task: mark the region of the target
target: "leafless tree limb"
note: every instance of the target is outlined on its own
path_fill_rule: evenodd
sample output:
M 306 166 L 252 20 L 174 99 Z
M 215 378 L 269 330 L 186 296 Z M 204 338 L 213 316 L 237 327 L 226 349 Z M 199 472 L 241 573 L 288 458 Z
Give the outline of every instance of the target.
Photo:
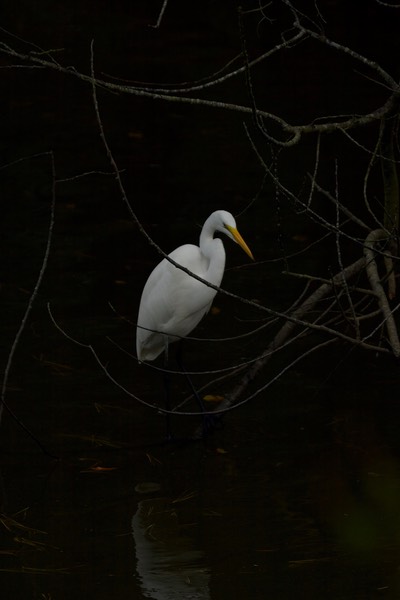
M 373 230 L 368 236 L 366 240 L 364 253 L 366 261 L 366 270 L 372 289 L 377 296 L 380 308 L 383 314 L 390 344 L 395 357 L 400 357 L 400 343 L 396 325 L 390 305 L 380 279 L 376 262 L 375 245 L 379 242 L 387 239 L 387 233 L 382 230 Z

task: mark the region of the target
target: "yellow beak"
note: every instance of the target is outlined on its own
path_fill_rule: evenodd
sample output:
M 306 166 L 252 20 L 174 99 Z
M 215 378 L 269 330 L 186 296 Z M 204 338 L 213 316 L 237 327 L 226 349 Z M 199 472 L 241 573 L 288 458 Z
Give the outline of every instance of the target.
M 232 227 L 228 225 L 224 225 L 230 232 L 233 236 L 235 240 L 245 252 L 253 261 L 254 259 L 252 253 L 240 234 L 237 229 Z

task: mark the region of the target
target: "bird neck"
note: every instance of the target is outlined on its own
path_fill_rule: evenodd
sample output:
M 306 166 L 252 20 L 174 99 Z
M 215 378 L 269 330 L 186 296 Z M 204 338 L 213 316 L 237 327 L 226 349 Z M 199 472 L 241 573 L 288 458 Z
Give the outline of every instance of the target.
M 220 286 L 225 265 L 225 249 L 222 240 L 218 238 L 214 238 L 215 228 L 211 226 L 206 222 L 202 230 L 200 237 L 200 250 L 203 256 L 208 262 L 207 272 L 204 278 L 216 285 Z

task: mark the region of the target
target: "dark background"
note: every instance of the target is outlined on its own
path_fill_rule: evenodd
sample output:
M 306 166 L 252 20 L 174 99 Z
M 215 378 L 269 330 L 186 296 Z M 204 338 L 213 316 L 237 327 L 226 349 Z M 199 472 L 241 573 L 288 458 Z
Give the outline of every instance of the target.
M 5 521 L 0 570 L 4 598 L 62 598 L 143 597 L 147 590 L 137 571 L 137 541 L 132 538 L 130 522 L 142 499 L 136 485 L 155 480 L 167 505 L 172 502 L 184 535 L 202 555 L 200 563 L 209 580 L 203 598 L 355 598 L 398 597 L 399 518 L 398 364 L 342 347 L 330 353 L 319 353 L 289 371 L 259 398 L 227 416 L 224 427 L 202 445 L 168 448 L 163 444 L 164 417 L 136 402 L 109 382 L 88 349 L 77 346 L 59 332 L 48 317 L 47 302 L 66 333 L 93 347 L 116 380 L 142 399 L 163 406 L 162 380 L 159 374 L 139 365 L 106 337 L 133 354 L 135 320 L 142 286 L 159 257 L 138 229 L 122 199 L 99 132 L 90 85 L 70 76 L 1 55 L 2 116 L 0 120 L 2 356 L 4 366 L 41 268 L 47 238 L 53 180 L 49 151 L 53 153 L 57 184 L 54 234 L 45 276 L 13 359 L 6 397 L 8 405 L 58 461 L 51 460 L 5 411 L 1 430 L 2 512 L 29 530 Z M 307 247 L 322 235 L 319 226 L 279 194 L 262 169 L 244 132 L 243 121 L 251 129 L 265 158 L 271 161 L 271 149 L 255 128 L 251 117 L 206 107 L 166 102 L 97 90 L 104 132 L 120 171 L 130 205 L 151 236 L 166 251 L 195 240 L 208 213 L 221 207 L 236 215 L 239 228 L 257 259 L 251 266 L 239 249 L 227 242 L 226 288 L 279 310 L 286 310 L 304 287 L 281 273 L 287 269 L 328 277 L 338 269 L 335 243 L 321 244 L 286 262 L 285 258 Z M 23 53 L 51 49 L 59 63 L 90 74 L 90 44 L 93 39 L 96 75 L 128 83 L 146 82 L 169 86 L 210 76 L 241 52 L 244 44 L 251 59 L 280 42 L 282 32 L 290 32 L 293 17 L 285 7 L 275 1 L 264 19 L 259 12 L 244 14 L 241 30 L 236 4 L 231 2 L 184 3 L 170 0 L 160 29 L 154 29 L 162 2 L 1 3 L 1 41 Z M 358 62 L 310 41 L 275 55 L 251 72 L 256 106 L 299 125 L 325 116 L 369 112 L 382 105 L 389 93 Z M 374 60 L 398 79 L 399 12 L 372 1 L 362 2 L 319 1 L 326 35 Z M 320 182 L 335 189 L 334 164 L 337 159 L 341 200 L 368 221 L 361 193 L 369 156 L 336 132 L 322 140 Z M 216 369 L 252 357 L 269 343 L 273 328 L 245 342 L 188 346 L 189 367 Z M 219 294 L 215 303 L 220 312 L 207 317 L 195 333 L 202 337 L 221 337 L 248 330 L 261 314 Z M 277 171 L 282 184 L 306 198 L 306 173 L 313 171 L 316 139 L 310 135 L 299 146 L 275 154 Z M 244 75 L 190 96 L 250 105 L 251 99 Z M 266 382 L 301 350 L 301 346 L 279 357 L 256 385 Z M 358 142 L 370 148 L 375 144 L 378 125 L 355 132 Z M 369 190 L 378 207 L 382 193 L 380 171 L 373 171 Z M 360 254 L 357 244 L 343 244 L 343 256 L 351 262 Z M 175 427 L 180 434 L 193 429 L 193 419 L 176 418 Z M 320 19 L 314 2 L 294 3 L 314 19 Z M 334 218 L 334 212 L 320 200 L 317 207 L 326 218 Z M 174 384 L 179 400 L 188 393 L 180 380 Z M 215 384 L 210 391 L 224 394 L 229 384 Z M 245 2 L 243 11 L 259 8 L 257 3 Z M 211 377 L 195 378 L 201 386 Z

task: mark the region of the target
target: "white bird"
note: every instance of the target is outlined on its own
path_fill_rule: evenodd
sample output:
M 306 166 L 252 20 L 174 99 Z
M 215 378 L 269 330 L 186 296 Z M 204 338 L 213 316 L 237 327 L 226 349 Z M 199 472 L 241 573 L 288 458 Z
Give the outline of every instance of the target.
M 185 337 L 193 330 L 208 311 L 216 294 L 216 290 L 199 281 L 184 271 L 176 267 L 165 258 L 152 271 L 144 287 L 141 298 L 137 322 L 136 343 L 138 361 L 152 361 L 165 351 L 167 356 L 168 345 Z M 201 232 L 199 246 L 188 244 L 179 247 L 169 254 L 172 260 L 196 275 L 216 286 L 220 287 L 225 267 L 225 250 L 222 240 L 214 237 L 216 231 L 223 233 L 240 245 L 249 257 L 253 259 L 253 255 L 238 231 L 234 217 L 227 211 L 219 210 L 212 213 L 205 222 Z

